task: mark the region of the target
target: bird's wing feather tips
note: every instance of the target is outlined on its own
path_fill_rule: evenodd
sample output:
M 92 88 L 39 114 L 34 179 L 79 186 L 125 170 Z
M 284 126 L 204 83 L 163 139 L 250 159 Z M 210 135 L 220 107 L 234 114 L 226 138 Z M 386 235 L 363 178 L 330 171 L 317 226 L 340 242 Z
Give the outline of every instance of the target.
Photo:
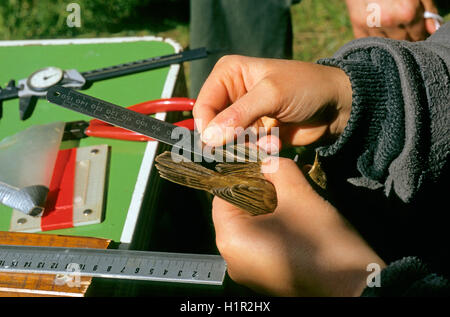
M 212 193 L 217 196 L 242 209 L 247 211 L 253 215 L 269 213 L 273 212 L 276 207 L 277 202 L 275 191 L 268 190 L 264 187 L 268 185 L 274 186 L 272 184 L 266 181 L 269 184 L 264 184 L 263 188 L 245 184 L 238 184 L 231 187 L 221 188 L 213 188 Z
M 182 161 L 183 157 L 176 154 L 166 151 L 155 158 L 157 168 L 161 177 L 178 184 L 190 187 L 197 189 L 209 191 L 210 189 L 209 182 L 205 181 L 205 180 L 218 174 L 214 171 L 208 169 L 198 164 L 191 162 L 186 162 Z M 173 161 L 172 154 L 177 159 L 178 163 Z

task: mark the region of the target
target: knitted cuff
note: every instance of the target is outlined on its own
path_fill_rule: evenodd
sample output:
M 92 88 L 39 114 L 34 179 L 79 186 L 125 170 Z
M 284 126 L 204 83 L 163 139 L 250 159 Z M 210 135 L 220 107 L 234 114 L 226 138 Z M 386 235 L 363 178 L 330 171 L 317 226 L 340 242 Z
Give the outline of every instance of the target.
M 369 61 L 360 61 L 329 58 L 322 59 L 317 62 L 319 64 L 341 68 L 347 74 L 350 79 L 352 90 L 352 107 L 349 120 L 342 134 L 334 144 L 319 149 L 319 154 L 325 157 L 335 155 L 346 147 L 351 147 L 353 152 L 356 147 L 361 147 L 364 139 L 369 132 L 369 126 L 375 122 L 382 120 L 382 112 L 388 100 L 388 90 L 386 80 L 382 70 L 378 67 Z
M 406 257 L 392 263 L 381 271 L 380 281 L 381 285 L 378 287 L 366 287 L 361 296 L 366 297 L 399 297 L 403 296 L 407 297 L 418 296 L 449 296 L 450 292 L 450 286 L 449 281 L 442 277 L 430 272 L 428 268 L 417 257 Z

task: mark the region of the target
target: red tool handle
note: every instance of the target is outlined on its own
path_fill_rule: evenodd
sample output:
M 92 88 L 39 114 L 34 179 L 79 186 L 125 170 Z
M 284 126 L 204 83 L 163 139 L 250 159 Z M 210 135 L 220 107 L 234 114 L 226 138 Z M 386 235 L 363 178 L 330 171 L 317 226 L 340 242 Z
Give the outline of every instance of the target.
M 154 141 L 154 139 L 136 132 L 128 130 L 122 128 L 109 125 L 97 125 L 95 126 L 90 126 L 85 130 L 85 134 L 89 136 L 114 139 L 136 141 Z M 174 123 L 174 125 L 184 127 L 190 130 L 194 130 L 194 119 L 187 119 L 182 121 Z
M 144 114 L 153 114 L 159 112 L 186 111 L 192 111 L 193 107 L 195 103 L 195 99 L 193 99 L 182 97 L 173 97 L 173 98 L 153 100 L 144 102 L 130 106 L 127 109 L 138 112 Z M 112 126 L 98 119 L 94 119 L 89 122 L 91 126 L 103 125 L 107 125 Z
M 128 107 L 128 109 L 144 114 L 153 114 L 159 112 L 186 111 L 191 111 L 195 103 L 195 99 L 191 99 L 182 97 L 173 97 L 173 98 L 148 101 Z M 84 132 L 86 135 L 91 136 L 105 138 L 136 141 L 154 141 L 154 139 L 135 132 L 111 125 L 98 119 L 92 119 L 89 126 Z M 187 119 L 173 124 L 175 125 L 184 127 L 190 130 L 194 130 L 194 119 Z

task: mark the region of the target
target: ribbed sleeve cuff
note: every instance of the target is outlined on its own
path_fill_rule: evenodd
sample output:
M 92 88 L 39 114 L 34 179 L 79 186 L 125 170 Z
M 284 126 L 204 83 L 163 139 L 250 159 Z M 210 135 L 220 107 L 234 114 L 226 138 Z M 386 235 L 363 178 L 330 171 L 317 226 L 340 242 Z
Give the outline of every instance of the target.
M 448 280 L 434 273 L 431 273 L 427 267 L 423 264 L 421 260 L 415 257 L 406 257 L 392 263 L 381 271 L 380 281 L 381 283 L 380 287 L 366 287 L 361 296 L 366 297 L 402 297 L 431 296 L 435 297 L 440 296 L 450 296 L 450 285 Z
M 355 151 L 355 147 L 361 148 L 364 138 L 369 132 L 370 125 L 383 120 L 384 105 L 388 102 L 388 90 L 386 80 L 382 70 L 378 67 L 369 61 L 359 61 L 328 58 L 317 61 L 318 65 L 319 64 L 341 68 L 349 77 L 352 88 L 352 107 L 349 120 L 341 136 L 331 145 L 319 148 L 318 150 L 320 155 L 325 157 L 334 155 L 348 147 L 352 147 L 352 152 Z

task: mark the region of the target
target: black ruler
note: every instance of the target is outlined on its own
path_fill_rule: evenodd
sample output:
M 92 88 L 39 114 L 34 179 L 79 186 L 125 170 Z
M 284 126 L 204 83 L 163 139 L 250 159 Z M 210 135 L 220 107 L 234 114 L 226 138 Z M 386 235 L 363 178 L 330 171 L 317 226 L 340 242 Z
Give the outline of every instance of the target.
M 198 133 L 189 130 L 185 128 L 176 126 L 172 124 L 125 108 L 84 94 L 72 89 L 59 86 L 54 86 L 47 91 L 47 100 L 55 104 L 74 111 L 96 118 L 100 120 L 147 136 L 182 150 L 193 154 L 200 158 L 202 157 L 211 162 L 216 161 L 216 156 L 210 151 L 204 151 Z

